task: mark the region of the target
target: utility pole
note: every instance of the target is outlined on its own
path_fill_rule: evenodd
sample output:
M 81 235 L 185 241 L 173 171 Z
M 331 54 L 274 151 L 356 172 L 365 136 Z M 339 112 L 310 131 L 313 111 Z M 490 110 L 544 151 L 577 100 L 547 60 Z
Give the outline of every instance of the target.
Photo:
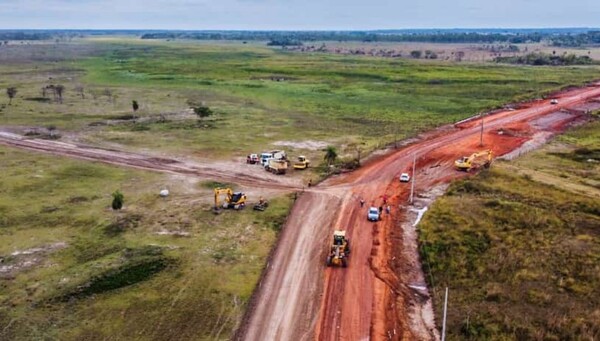
M 416 153 L 413 153 L 413 165 L 412 176 L 411 187 L 410 200 L 410 204 L 413 204 L 414 194 L 415 179 L 416 175 L 415 171 L 416 163 Z
M 481 124 L 480 141 L 480 145 L 482 148 L 483 144 L 483 140 L 484 122 L 484 113 L 480 113 L 481 120 Z
M 444 310 L 443 315 L 443 321 L 442 332 L 441 341 L 445 341 L 446 327 L 447 308 L 448 296 L 448 287 L 446 287 L 445 292 Z

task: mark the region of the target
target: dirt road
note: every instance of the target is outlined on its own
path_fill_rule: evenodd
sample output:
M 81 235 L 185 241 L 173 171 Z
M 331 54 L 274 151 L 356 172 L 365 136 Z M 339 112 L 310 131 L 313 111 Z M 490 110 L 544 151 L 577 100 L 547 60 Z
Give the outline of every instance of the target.
M 290 190 L 297 190 L 303 188 L 300 180 L 296 178 L 277 176 L 266 172 L 259 166 L 223 161 L 208 160 L 204 162 L 170 158 L 154 155 L 147 155 L 80 144 L 68 143 L 52 140 L 29 138 L 0 129 L 0 145 L 15 147 L 41 152 L 116 165 L 148 170 L 172 173 L 193 176 L 206 179 L 226 181 L 248 186 Z
M 284 228 L 242 324 L 235 338 L 239 340 L 420 340 L 435 339 L 437 335 L 432 320 L 427 290 L 413 289 L 425 286 L 414 239 L 409 240 L 401 227 L 407 216 L 407 201 L 410 185 L 397 180 L 398 173 L 410 171 L 414 154 L 416 158 L 416 194 L 423 193 L 435 186 L 466 174 L 453 170 L 453 163 L 456 158 L 490 147 L 496 156 L 504 155 L 541 136 L 545 138 L 564 130 L 569 123 L 582 117 L 583 111 L 599 107 L 600 83 L 595 85 L 558 94 L 559 105 L 552 105 L 549 100 L 524 103 L 516 110 L 501 111 L 485 117 L 483 140 L 485 146 L 480 146 L 480 120 L 471 120 L 455 126 L 447 126 L 421 136 L 418 141 L 392 153 L 372 160 L 358 171 L 329 179 L 318 186 L 305 190 L 298 198 Z M 288 190 L 303 189 L 299 181 L 228 163 L 210 162 L 205 163 L 137 154 L 45 140 L 28 139 L 0 131 L 0 144 L 42 152 L 119 165 L 234 182 L 248 186 Z M 325 259 L 332 232 L 337 229 L 345 229 L 353 244 L 348 268 L 325 268 Z M 391 208 L 391 214 L 383 214 L 383 219 L 377 223 L 366 222 L 366 211 L 369 206 L 381 206 L 384 194 Z M 360 207 L 359 198 L 366 200 L 365 207 Z
M 435 325 L 424 316 L 433 312 L 423 312 L 428 300 L 427 294 L 418 289 L 426 284 L 410 282 L 416 278 L 422 278 L 417 252 L 403 252 L 406 245 L 399 223 L 405 219 L 410 185 L 398 183 L 397 176 L 404 171 L 410 172 L 414 153 L 417 157 L 416 192 L 421 193 L 432 187 L 466 174 L 453 170 L 453 163 L 456 158 L 484 149 L 492 148 L 496 156 L 511 152 L 541 132 L 546 132 L 546 137 L 564 130 L 569 123 L 581 117 L 584 113 L 573 109 L 600 96 L 600 84 L 557 94 L 559 105 L 552 105 L 549 100 L 522 104 L 520 109 L 499 112 L 484 119 L 484 147 L 480 146 L 480 119 L 466 122 L 456 127 L 445 127 L 423 136 L 421 141 L 372 162 L 356 172 L 330 179 L 300 197 L 282 233 L 278 246 L 254 299 L 253 306 L 236 338 L 240 340 L 419 340 L 436 339 Z M 352 250 L 348 268 L 326 268 L 324 263 L 332 232 L 337 229 L 345 229 L 351 238 Z M 391 210 L 390 216 L 384 213 L 382 221 L 375 223 L 367 222 L 366 211 L 369 206 L 383 206 L 383 195 L 387 195 Z M 362 209 L 359 202 L 361 196 L 367 202 Z

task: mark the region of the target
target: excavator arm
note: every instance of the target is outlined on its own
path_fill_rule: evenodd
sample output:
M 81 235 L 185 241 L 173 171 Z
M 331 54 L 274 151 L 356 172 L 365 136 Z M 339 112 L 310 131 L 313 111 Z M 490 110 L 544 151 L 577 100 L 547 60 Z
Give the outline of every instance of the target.
M 455 161 L 455 167 L 459 170 L 469 171 L 474 167 L 473 162 L 479 158 L 483 156 L 487 156 L 487 158 L 483 165 L 486 169 L 490 165 L 493 157 L 493 153 L 492 150 L 486 150 L 471 154 L 469 157 L 463 157 Z
M 226 194 L 227 196 L 227 200 L 231 200 L 230 199 L 233 194 L 233 191 L 229 188 L 215 188 L 214 191 L 214 206 L 215 208 L 219 208 L 220 206 L 220 197 L 222 194 Z

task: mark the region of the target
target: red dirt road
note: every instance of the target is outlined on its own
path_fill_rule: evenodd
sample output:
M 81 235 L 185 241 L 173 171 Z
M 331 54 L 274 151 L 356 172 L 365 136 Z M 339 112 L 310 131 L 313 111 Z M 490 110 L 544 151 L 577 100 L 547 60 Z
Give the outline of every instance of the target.
M 414 306 L 423 305 L 429 299 L 408 286 L 423 283 L 409 283 L 410 274 L 421 270 L 418 255 L 403 252 L 404 239 L 399 222 L 405 218 L 407 201 L 410 185 L 398 183 L 397 177 L 401 172 L 410 170 L 413 154 L 417 154 L 417 194 L 437 185 L 465 175 L 452 169 L 455 158 L 484 149 L 492 148 L 496 157 L 513 151 L 540 132 L 554 134 L 562 131 L 571 122 L 584 114 L 576 111 L 554 114 L 562 109 L 573 108 L 594 98 L 600 97 L 600 83 L 589 87 L 573 90 L 558 95 L 559 105 L 551 105 L 548 100 L 523 104 L 523 109 L 499 112 L 485 118 L 484 131 L 484 147 L 479 146 L 480 120 L 467 122 L 456 128 L 445 127 L 422 137 L 421 141 L 372 162 L 356 172 L 332 178 L 307 192 L 299 198 L 280 237 L 280 241 L 254 299 L 253 305 L 236 338 L 240 340 L 424 340 L 437 338 L 430 322 L 414 323 Z M 350 237 L 352 249 L 348 268 L 326 268 L 324 263 L 332 232 L 337 229 L 345 229 Z M 384 214 L 381 222 L 373 223 L 366 221 L 367 206 L 381 206 L 383 194 L 388 196 L 392 211 L 391 215 Z M 367 201 L 363 209 L 359 204 L 360 196 Z
M 484 148 L 479 146 L 480 120 L 471 120 L 456 127 L 447 126 L 422 136 L 419 141 L 385 156 L 372 160 L 358 171 L 329 179 L 318 186 L 308 189 L 299 196 L 287 221 L 235 339 L 240 340 L 427 340 L 436 338 L 434 327 L 424 316 L 429 299 L 426 293 L 417 293 L 412 287 L 425 285 L 409 281 L 422 277 L 418 253 L 405 251 L 408 242 L 399 223 L 406 219 L 409 185 L 398 183 L 397 176 L 402 172 L 411 170 L 413 155 L 417 155 L 416 192 L 423 193 L 434 186 L 465 175 L 452 169 L 456 158 L 484 149 L 492 148 L 496 157 L 515 150 L 525 143 L 542 135 L 546 137 L 563 131 L 568 124 L 584 115 L 578 108 L 598 102 L 600 95 L 600 84 L 558 94 L 559 105 L 550 105 L 549 100 L 524 103 L 520 109 L 498 112 L 485 118 Z M 29 139 L 0 131 L 0 144 L 30 150 L 131 167 L 229 181 L 249 186 L 286 190 L 297 190 L 303 188 L 297 180 L 270 175 L 262 171 L 222 162 L 202 163 L 151 156 L 44 140 Z M 336 229 L 346 229 L 352 248 L 348 268 L 325 268 L 325 260 L 332 233 Z M 392 212 L 377 223 L 366 222 L 367 207 L 381 205 L 384 193 L 388 197 Z M 358 204 L 361 197 L 366 201 L 364 209 Z

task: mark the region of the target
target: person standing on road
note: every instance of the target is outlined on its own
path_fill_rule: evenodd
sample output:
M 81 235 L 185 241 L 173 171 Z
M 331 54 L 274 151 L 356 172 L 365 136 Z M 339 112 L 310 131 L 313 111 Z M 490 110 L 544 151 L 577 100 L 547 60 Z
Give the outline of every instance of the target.
M 389 215 L 391 211 L 391 209 L 390 205 L 387 205 L 386 208 L 386 213 Z
M 365 206 L 364 205 L 365 202 L 363 198 L 360 199 L 360 204 L 361 208 Z
M 384 194 L 382 198 L 383 198 L 383 203 L 384 205 L 387 204 L 387 195 Z
M 383 211 L 383 207 L 381 206 L 379 206 L 379 214 L 381 215 Z

